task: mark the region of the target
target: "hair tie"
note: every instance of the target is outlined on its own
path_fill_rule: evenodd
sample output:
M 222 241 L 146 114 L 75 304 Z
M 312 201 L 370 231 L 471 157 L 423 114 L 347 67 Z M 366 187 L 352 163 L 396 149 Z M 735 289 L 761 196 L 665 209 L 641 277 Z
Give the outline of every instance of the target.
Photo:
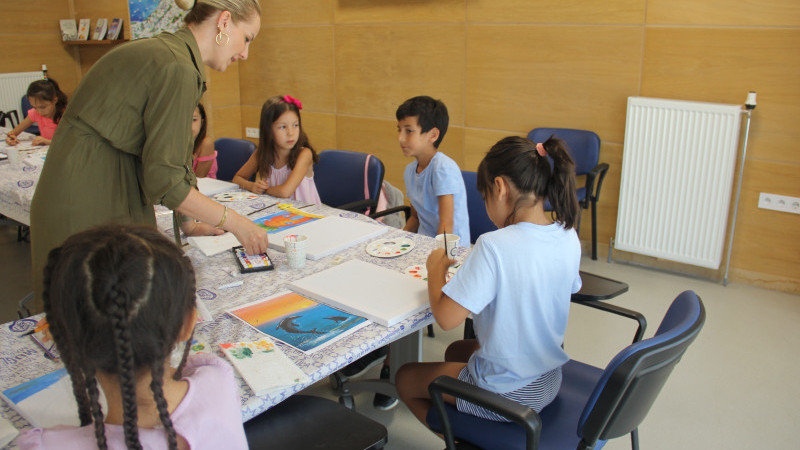
M 298 100 L 288 95 L 283 96 L 283 98 L 285 102 L 293 104 L 297 106 L 298 110 L 302 110 L 302 103 Z
M 537 143 L 536 145 L 536 149 L 539 155 L 543 157 L 548 155 L 542 143 Z

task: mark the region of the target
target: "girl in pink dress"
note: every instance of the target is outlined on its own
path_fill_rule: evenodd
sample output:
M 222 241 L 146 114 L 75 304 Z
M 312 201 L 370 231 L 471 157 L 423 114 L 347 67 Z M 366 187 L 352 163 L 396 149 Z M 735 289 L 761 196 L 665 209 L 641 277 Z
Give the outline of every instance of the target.
M 262 107 L 260 123 L 260 136 L 258 148 L 232 179 L 242 188 L 258 194 L 268 194 L 273 196 L 294 199 L 309 203 L 322 204 L 313 179 L 313 164 L 318 161 L 318 156 L 311 146 L 302 126 L 299 112 L 302 108 L 301 102 L 287 95 L 273 97 L 267 100 Z M 248 181 L 255 173 L 255 181 Z
M 40 136 L 36 136 L 33 140 L 32 145 L 49 145 L 53 137 L 54 133 L 67 105 L 67 95 L 61 91 L 57 82 L 52 79 L 47 78 L 30 83 L 26 93 L 32 108 L 26 112 L 27 116 L 11 131 L 7 133 L 6 141 L 7 145 L 14 145 L 18 144 L 17 136 L 35 123 L 39 128 Z
M 216 174 L 218 169 L 217 158 L 217 152 L 214 148 L 214 144 L 210 137 L 206 136 L 207 125 L 206 112 L 201 102 L 196 108 L 193 114 L 192 121 L 192 131 L 194 139 L 193 162 L 193 171 L 197 177 L 201 177 L 216 178 Z

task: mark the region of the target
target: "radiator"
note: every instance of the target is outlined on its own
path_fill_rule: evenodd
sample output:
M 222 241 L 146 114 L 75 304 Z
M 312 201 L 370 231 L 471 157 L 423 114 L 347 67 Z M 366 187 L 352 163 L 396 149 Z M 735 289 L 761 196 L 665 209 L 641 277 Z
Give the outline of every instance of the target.
M 741 110 L 741 105 L 716 104 L 638 97 L 629 97 L 628 102 L 622 165 L 620 195 L 614 248 L 620 250 L 717 270 L 722 259 L 738 144 Z
M 42 78 L 42 71 L 37 72 L 29 72 L 0 74 L 0 111 L 6 112 L 12 110 L 18 110 L 19 118 L 21 121 L 26 113 L 21 110 L 21 97 L 26 94 L 28 86 L 32 82 Z

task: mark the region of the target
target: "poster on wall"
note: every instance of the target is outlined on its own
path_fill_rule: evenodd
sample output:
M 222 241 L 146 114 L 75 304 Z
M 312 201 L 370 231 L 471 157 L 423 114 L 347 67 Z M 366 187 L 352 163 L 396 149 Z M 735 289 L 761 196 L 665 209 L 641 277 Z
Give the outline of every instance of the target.
M 187 12 L 178 7 L 173 0 L 128 0 L 131 22 L 131 39 L 137 39 L 151 37 L 161 32 L 166 31 L 175 32 L 183 25 L 183 18 Z

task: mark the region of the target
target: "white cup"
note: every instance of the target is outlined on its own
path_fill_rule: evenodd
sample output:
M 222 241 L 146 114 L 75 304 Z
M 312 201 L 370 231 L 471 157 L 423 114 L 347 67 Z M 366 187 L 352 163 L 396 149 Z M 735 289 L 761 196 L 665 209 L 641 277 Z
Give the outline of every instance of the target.
M 288 266 L 295 269 L 304 267 L 306 258 L 306 251 L 307 237 L 303 235 L 291 235 L 284 237 L 284 243 Z
M 15 147 L 8 147 L 4 150 L 8 157 L 9 163 L 15 165 L 20 163 L 20 156 L 19 149 Z
M 440 234 L 435 237 L 439 248 L 445 248 L 447 255 L 451 258 L 455 258 L 456 253 L 456 249 L 458 246 L 460 238 L 458 235 L 452 234 L 446 234 L 446 249 L 445 246 L 445 234 Z

